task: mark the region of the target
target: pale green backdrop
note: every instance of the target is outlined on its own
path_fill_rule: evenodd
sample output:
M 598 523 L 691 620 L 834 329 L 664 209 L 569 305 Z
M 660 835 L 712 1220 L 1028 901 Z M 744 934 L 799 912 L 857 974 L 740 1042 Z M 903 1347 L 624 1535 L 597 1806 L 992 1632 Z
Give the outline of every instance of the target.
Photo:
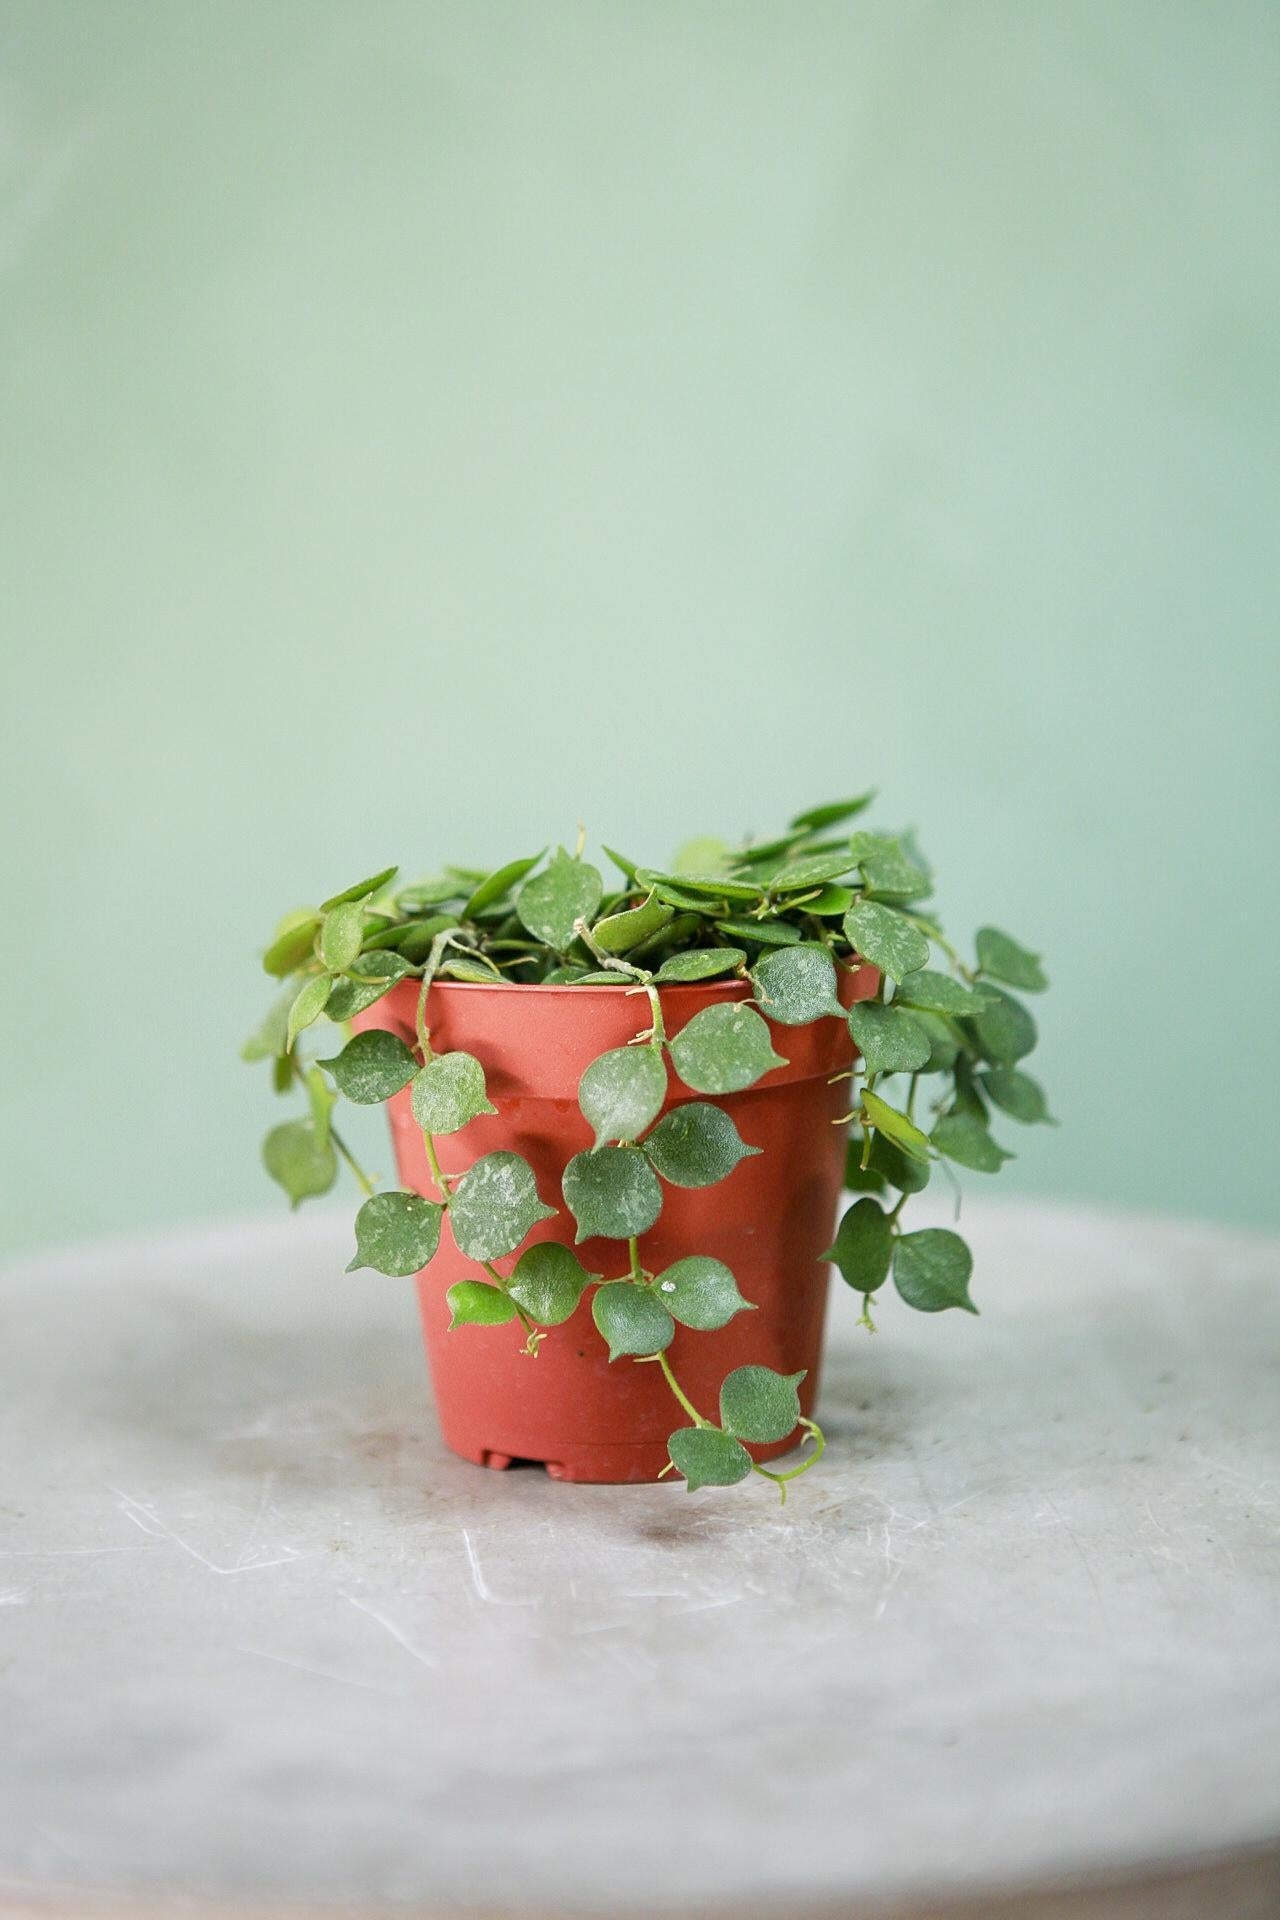
M 1280 405 L 1280 8 L 1263 4 L 699 4 L 99 0 L 0 3 L 0 609 L 5 647 L 3 1237 L 8 1246 L 277 1205 L 255 1157 L 270 1096 L 235 1053 L 266 988 L 254 957 L 278 911 L 395 857 L 413 869 L 526 851 L 587 819 L 593 835 L 662 858 L 687 830 L 764 829 L 799 804 L 877 782 L 886 824 L 917 822 L 957 929 L 993 917 L 1048 953 L 1040 1061 L 1064 1128 L 1020 1137 L 1003 1187 L 1274 1223 L 1276 566 Z

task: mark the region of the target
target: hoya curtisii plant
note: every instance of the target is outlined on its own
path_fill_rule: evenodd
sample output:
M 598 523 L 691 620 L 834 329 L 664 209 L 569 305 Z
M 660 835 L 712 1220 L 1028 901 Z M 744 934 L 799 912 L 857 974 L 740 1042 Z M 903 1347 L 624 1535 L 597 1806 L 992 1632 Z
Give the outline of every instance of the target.
M 744 1365 L 724 1379 L 716 1419 L 691 1404 L 668 1357 L 677 1326 L 711 1332 L 750 1307 L 725 1263 L 696 1249 L 659 1273 L 644 1266 L 639 1242 L 660 1216 L 664 1186 L 710 1187 L 755 1151 L 717 1100 L 749 1088 L 784 1061 L 785 1029 L 843 1019 L 857 1048 L 848 1101 L 847 1185 L 858 1193 L 826 1254 L 861 1301 L 860 1323 L 874 1331 L 871 1304 L 889 1278 L 911 1309 L 972 1311 L 970 1249 L 953 1229 L 906 1230 L 902 1209 L 939 1166 L 994 1174 L 1010 1156 L 989 1131 L 993 1109 L 1024 1125 L 1050 1121 L 1043 1091 L 1020 1064 L 1037 1041 L 1033 1017 L 1017 995 L 1047 986 L 1038 957 L 998 928 L 979 930 L 974 965 L 965 964 L 929 906 L 933 878 L 912 837 L 851 828 L 871 793 L 799 813 L 781 836 L 733 847 L 709 838 L 689 843 L 668 872 L 605 849 L 621 877 L 609 887 L 579 842 L 482 872 L 459 867 L 399 888 L 394 867 L 284 918 L 264 956 L 265 971 L 288 984 L 244 1053 L 271 1062 L 276 1090 L 302 1089 L 307 1111 L 268 1132 L 263 1162 L 294 1204 L 332 1188 L 343 1160 L 364 1192 L 351 1266 L 406 1278 L 431 1264 L 447 1217 L 456 1246 L 477 1272 L 447 1290 L 452 1327 L 519 1328 L 528 1355 L 590 1295 L 592 1317 L 611 1359 L 658 1365 L 686 1421 L 669 1436 L 670 1466 L 694 1489 L 763 1475 L 781 1488 L 821 1457 L 823 1434 L 799 1413 L 798 1376 Z M 634 1038 L 588 1065 L 577 1092 L 595 1143 L 565 1166 L 561 1194 L 581 1241 L 619 1243 L 618 1272 L 588 1273 L 572 1249 L 555 1241 L 524 1245 L 534 1226 L 557 1215 L 520 1153 L 490 1151 L 457 1176 L 442 1172 L 436 1141 L 494 1110 L 481 1059 L 435 1048 L 427 1015 L 435 979 L 591 988 L 625 980 L 648 1012 Z M 377 1191 L 332 1120 L 337 1097 L 372 1106 L 408 1089 L 436 1192 Z M 746 982 L 751 998 L 712 1003 L 668 1036 L 660 991 L 666 984 L 736 979 Z M 405 980 L 417 981 L 416 1048 L 381 1028 L 352 1034 L 349 1022 Z M 800 1428 L 814 1450 L 786 1473 L 754 1463 L 745 1443 L 780 1442 Z M 841 1004 L 839 977 L 870 962 L 882 976 L 874 998 Z M 321 1019 L 344 1043 L 316 1058 L 303 1053 Z M 672 1075 L 693 1096 L 663 1114 Z

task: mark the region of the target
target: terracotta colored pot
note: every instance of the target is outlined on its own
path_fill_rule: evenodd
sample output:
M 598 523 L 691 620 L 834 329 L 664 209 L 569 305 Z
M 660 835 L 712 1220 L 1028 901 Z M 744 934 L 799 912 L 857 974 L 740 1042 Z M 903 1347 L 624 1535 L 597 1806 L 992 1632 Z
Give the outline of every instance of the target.
M 847 1106 L 849 1083 L 827 1084 L 854 1056 L 846 1024 L 832 1017 L 807 1027 L 772 1026 L 773 1047 L 789 1062 L 743 1093 L 719 1097 L 746 1143 L 763 1148 L 715 1186 L 692 1191 L 663 1184 L 663 1213 L 639 1243 L 644 1266 L 656 1272 L 692 1252 L 713 1255 L 731 1267 L 744 1297 L 756 1306 L 713 1333 L 678 1328 L 669 1355 L 677 1377 L 699 1411 L 717 1419 L 719 1383 L 736 1366 L 756 1362 L 786 1373 L 807 1370 L 799 1395 L 806 1415 L 817 1397 L 828 1274 L 818 1255 L 831 1243 L 842 1182 L 845 1130 L 831 1123 Z M 612 1363 L 591 1318 L 589 1292 L 570 1321 L 550 1330 L 535 1359 L 524 1354 L 519 1326 L 448 1328 L 447 1287 L 478 1272 L 456 1249 L 446 1220 L 437 1255 L 416 1281 L 442 1437 L 462 1457 L 495 1468 L 535 1460 L 557 1479 L 598 1482 L 653 1481 L 668 1463 L 667 1438 L 685 1419 L 656 1366 L 622 1358 Z M 568 1160 L 594 1139 L 576 1101 L 580 1076 L 597 1055 L 630 1041 L 648 1022 L 647 1001 L 622 987 L 494 986 L 441 982 L 431 988 L 427 1017 L 435 1050 L 465 1049 L 482 1061 L 496 1112 L 436 1141 L 443 1171 L 459 1174 L 486 1152 L 512 1148 L 530 1161 L 544 1200 L 563 1211 L 534 1228 L 528 1240 L 574 1241 L 575 1222 L 562 1201 L 561 1177 Z M 406 1090 L 387 1104 L 400 1179 L 404 1187 L 434 1198 L 436 1193 Z M 711 1003 L 750 997 L 746 984 L 735 981 L 663 988 L 661 999 L 669 1038 Z M 415 1046 L 416 983 L 407 980 L 354 1021 L 355 1027 L 385 1027 Z M 587 1270 L 615 1279 L 626 1270 L 625 1243 L 596 1237 L 575 1248 Z M 870 998 L 880 983 L 875 967 L 841 976 L 841 999 Z M 668 1107 L 698 1097 L 671 1076 Z M 750 1449 L 763 1461 L 795 1445 L 790 1441 Z M 518 1255 L 494 1263 L 509 1273 Z

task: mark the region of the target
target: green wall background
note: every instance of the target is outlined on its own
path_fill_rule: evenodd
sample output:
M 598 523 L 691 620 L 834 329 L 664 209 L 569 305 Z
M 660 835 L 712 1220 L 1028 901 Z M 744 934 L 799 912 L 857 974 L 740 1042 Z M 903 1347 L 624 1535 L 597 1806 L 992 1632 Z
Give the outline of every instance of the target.
M 826 794 L 877 783 L 887 824 L 917 823 L 957 930 L 993 918 L 1047 952 L 1040 1063 L 1064 1128 L 1027 1137 L 1000 1187 L 1265 1223 L 1280 1219 L 1273 1158 L 1278 443 L 1280 439 L 1280 12 L 1271 4 L 586 4 L 368 4 L 6 0 L 0 7 L 0 396 L 7 1066 L 0 1089 L 6 1246 L 277 1205 L 255 1158 L 270 1095 L 235 1054 L 267 991 L 254 957 L 278 911 L 387 861 L 496 860 L 575 830 L 663 857 L 687 831 L 756 829 Z

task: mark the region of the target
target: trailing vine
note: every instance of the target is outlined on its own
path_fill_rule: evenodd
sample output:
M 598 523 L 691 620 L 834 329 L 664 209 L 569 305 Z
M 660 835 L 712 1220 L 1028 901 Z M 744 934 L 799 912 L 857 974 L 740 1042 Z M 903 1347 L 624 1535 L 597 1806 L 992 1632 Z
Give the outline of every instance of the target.
M 719 1099 L 747 1089 L 782 1064 L 787 1028 L 843 1019 L 857 1049 L 848 1096 L 847 1185 L 857 1192 L 826 1255 L 861 1301 L 860 1323 L 873 1332 L 872 1304 L 888 1278 L 912 1309 L 973 1311 L 970 1249 L 952 1229 L 905 1230 L 902 1210 L 939 1164 L 993 1174 L 1010 1156 L 989 1131 L 992 1108 L 1023 1125 L 1051 1122 L 1042 1090 L 1020 1065 L 1037 1040 L 1033 1018 L 1017 995 L 1047 986 L 1038 957 L 995 927 L 978 931 L 974 966 L 965 965 L 930 907 L 932 876 L 913 838 L 849 828 L 874 796 L 867 794 L 798 814 L 782 836 L 733 848 L 709 838 L 690 843 L 668 872 L 605 850 L 621 877 L 611 888 L 578 844 L 481 872 L 456 867 L 400 888 L 392 867 L 280 922 L 262 963 L 286 987 L 243 1054 L 270 1063 L 277 1091 L 303 1090 L 307 1111 L 267 1133 L 263 1163 L 294 1205 L 330 1190 L 344 1161 L 364 1194 L 350 1266 L 407 1278 L 431 1263 L 447 1217 L 454 1241 L 477 1274 L 448 1288 L 451 1327 L 518 1327 L 529 1355 L 590 1296 L 592 1317 L 611 1358 L 658 1366 L 686 1422 L 669 1436 L 669 1466 L 693 1488 L 765 1476 L 781 1490 L 822 1456 L 822 1431 L 799 1411 L 799 1376 L 743 1365 L 725 1377 L 715 1420 L 691 1403 L 668 1357 L 677 1326 L 711 1332 L 750 1306 L 725 1263 L 694 1251 L 658 1273 L 643 1265 L 640 1242 L 661 1214 L 664 1186 L 710 1187 L 754 1152 Z M 561 1195 L 581 1241 L 612 1240 L 626 1251 L 617 1274 L 588 1273 L 572 1248 L 552 1241 L 524 1246 L 532 1227 L 555 1216 L 524 1157 L 506 1149 L 485 1154 L 459 1175 L 443 1173 L 436 1141 L 493 1112 L 483 1063 L 467 1052 L 436 1050 L 427 1017 L 434 980 L 592 986 L 627 982 L 647 1011 L 647 1026 L 587 1066 L 577 1096 L 595 1140 L 564 1167 Z M 436 1194 L 375 1189 L 332 1121 L 338 1094 L 359 1105 L 381 1104 L 407 1089 Z M 752 998 L 713 1002 L 668 1036 L 660 990 L 669 984 L 745 980 Z M 403 981 L 417 980 L 416 1047 L 379 1027 L 354 1033 L 348 1024 Z M 755 1463 L 746 1446 L 786 1440 L 798 1430 L 813 1450 L 786 1472 Z M 841 1004 L 839 975 L 871 963 L 881 974 L 875 997 Z M 303 1041 L 323 1018 L 344 1039 L 337 1052 L 304 1060 Z M 671 1073 L 695 1098 L 667 1108 Z M 518 1255 L 506 1275 L 494 1263 Z

